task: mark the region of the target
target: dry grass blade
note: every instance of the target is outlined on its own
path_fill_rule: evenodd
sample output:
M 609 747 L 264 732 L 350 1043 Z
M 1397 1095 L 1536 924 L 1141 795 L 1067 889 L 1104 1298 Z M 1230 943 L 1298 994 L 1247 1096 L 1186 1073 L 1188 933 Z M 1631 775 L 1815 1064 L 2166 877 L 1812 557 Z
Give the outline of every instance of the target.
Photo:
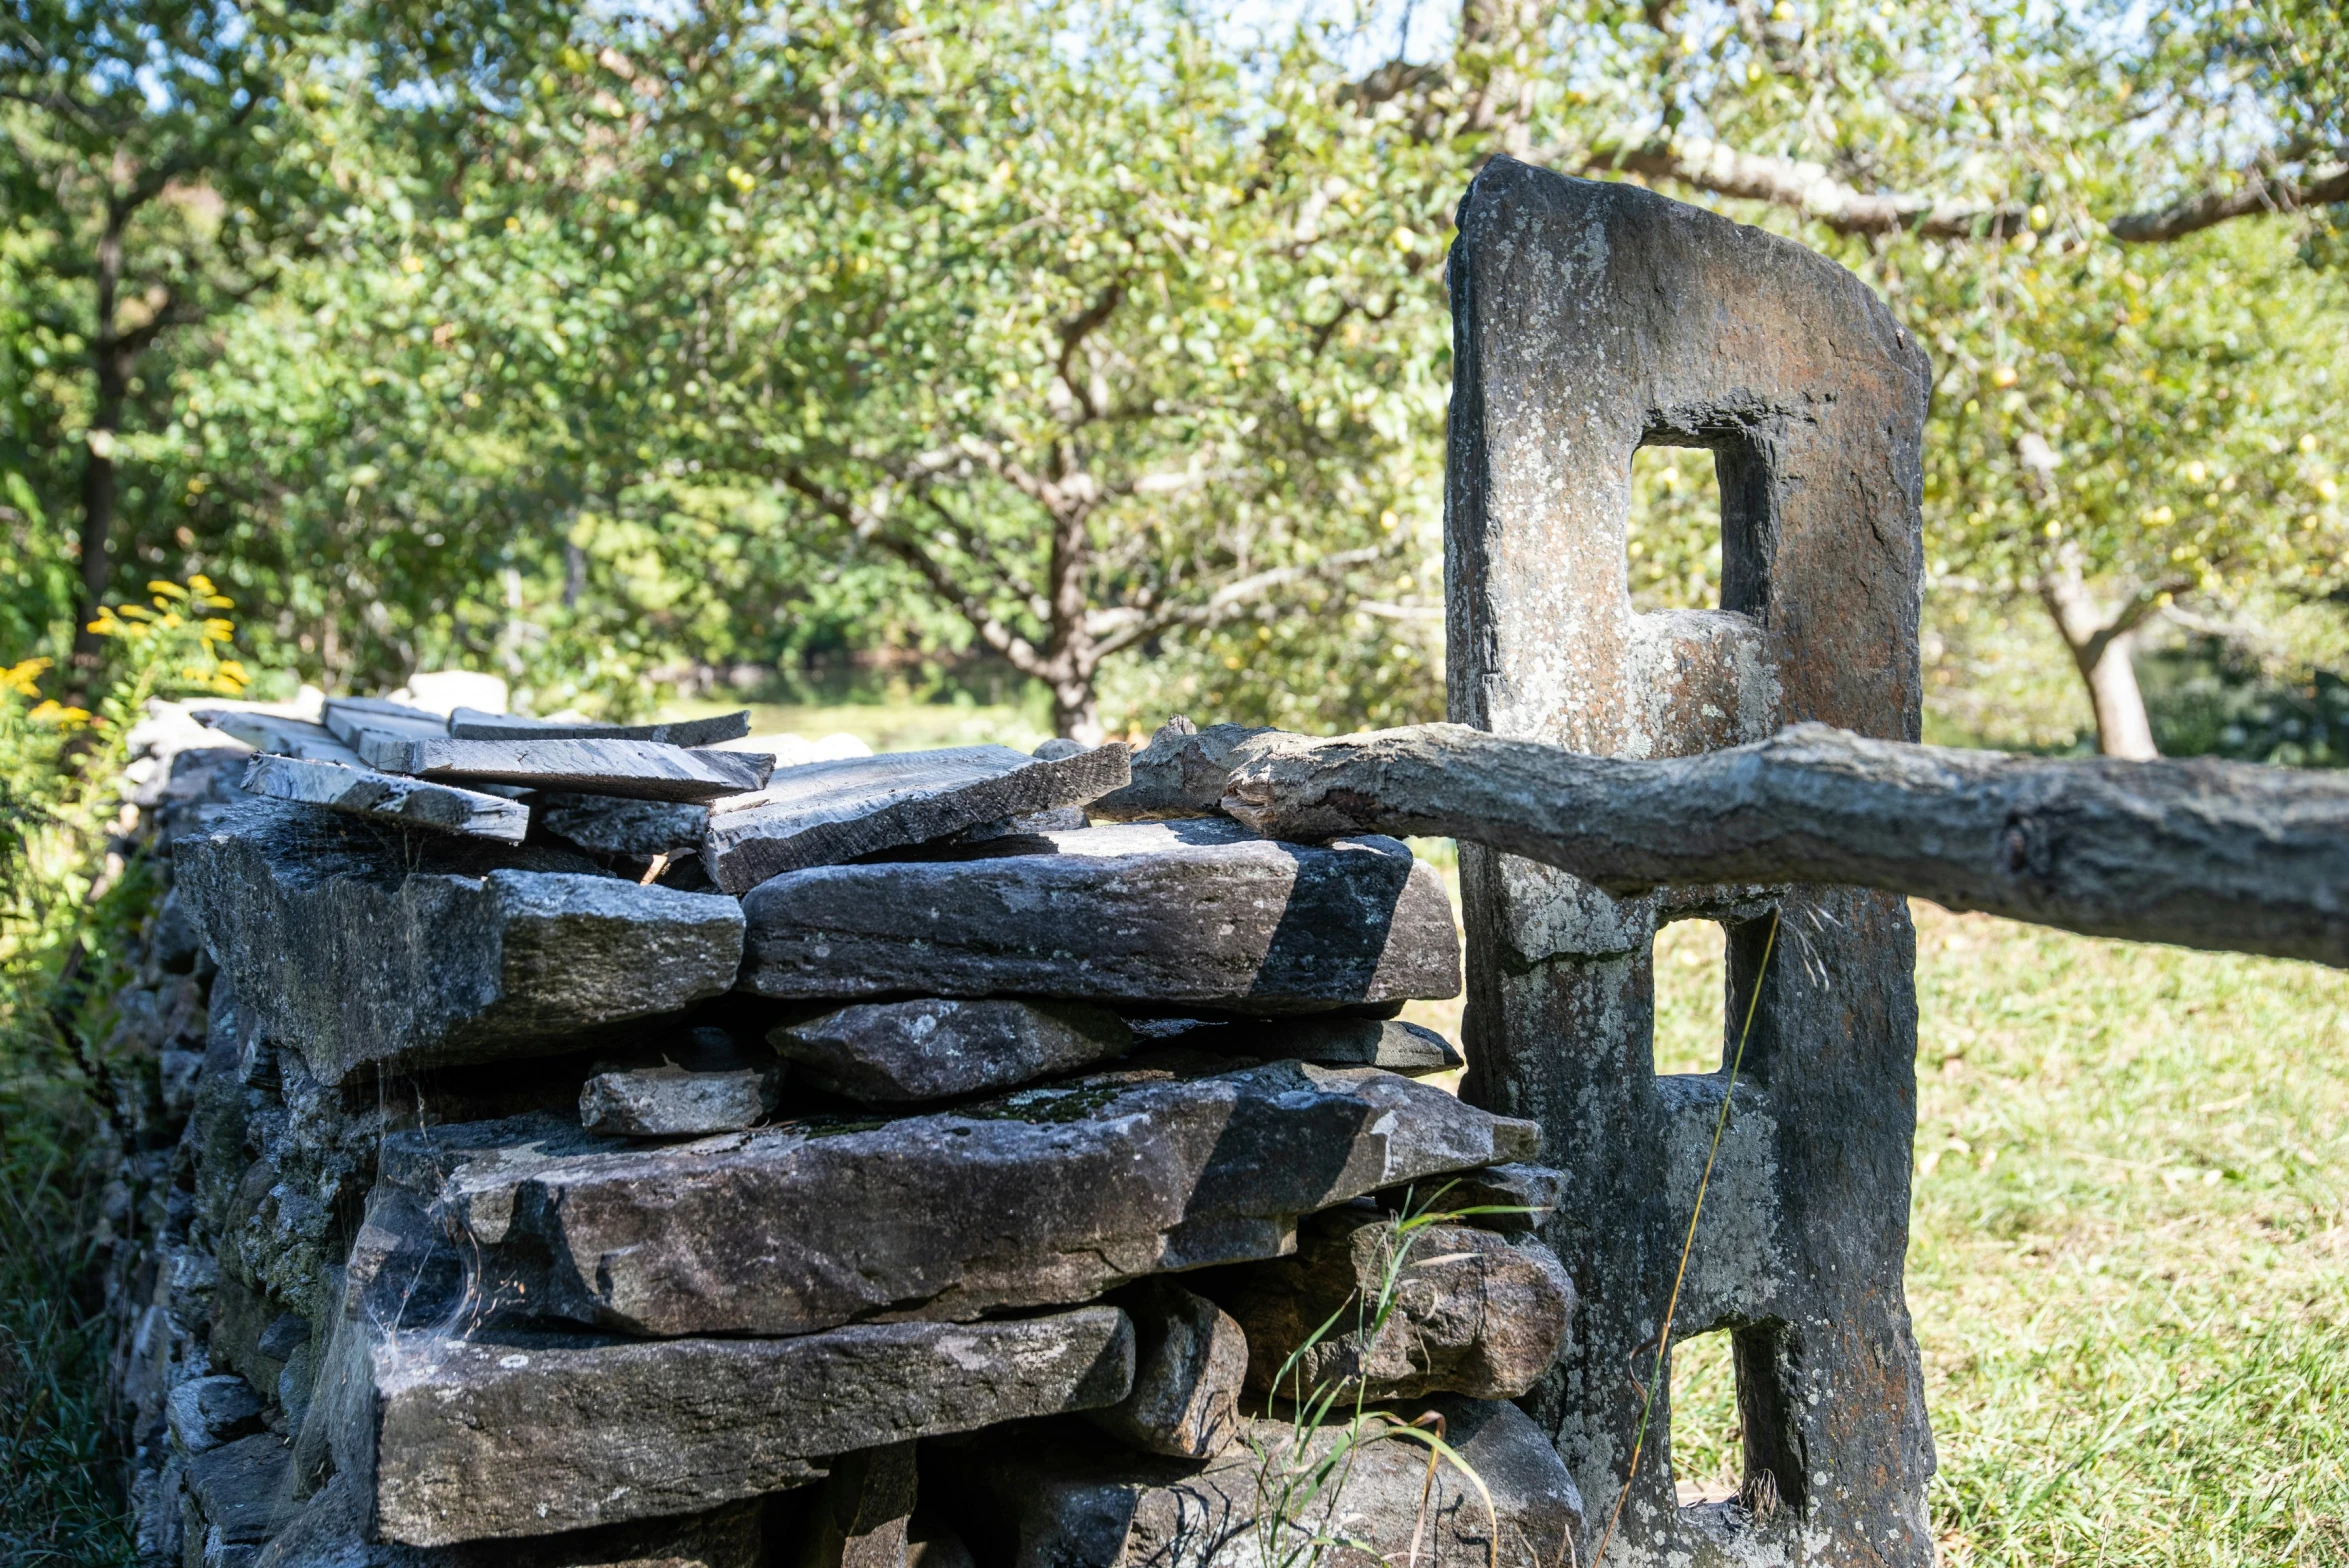
M 1775 950 L 1781 920 L 1775 911 L 1754 978 L 1736 1049 L 1730 1067 L 1661 1328 L 1658 1335 L 1626 1475 L 1593 1556 L 1594 1564 L 1602 1562 L 1641 1462 L 1661 1372 L 1669 1351 L 1672 1327 L 1702 1211 L 1730 1111 L 1744 1053 L 1752 1030 L 1761 993 Z
M 1363 1339 L 1374 1340 L 1396 1308 L 1401 1280 L 1412 1264 L 1411 1247 L 1421 1231 L 1471 1212 L 1525 1212 L 1515 1208 L 1488 1206 L 1472 1211 L 1436 1211 L 1431 1205 L 1455 1184 L 1447 1183 L 1423 1206 L 1410 1191 L 1394 1220 L 1375 1299 L 1352 1298 L 1326 1319 L 1280 1364 L 1273 1387 L 1291 1386 L 1291 1431 L 1278 1447 L 1258 1447 L 1256 1531 L 1262 1568 L 1318 1568 L 1333 1547 L 1380 1556 L 1370 1544 L 1345 1535 L 1339 1508 L 1358 1451 L 1368 1443 L 1387 1440 L 1417 1442 L 1429 1448 L 1429 1461 L 1405 1568 L 1417 1568 L 1439 1462 L 1451 1464 L 1479 1494 L 1488 1517 L 1487 1568 L 1497 1568 L 1499 1517 L 1488 1488 L 1472 1466 L 1444 1439 L 1442 1415 L 1433 1411 L 1408 1424 L 1366 1406 L 1365 1384 L 1338 1376 L 1304 1388 L 1304 1366 L 1352 1307 Z M 1318 1434 L 1348 1398 L 1353 1408 L 1323 1449 Z M 1317 1507 L 1318 1519 L 1300 1540 L 1292 1534 Z

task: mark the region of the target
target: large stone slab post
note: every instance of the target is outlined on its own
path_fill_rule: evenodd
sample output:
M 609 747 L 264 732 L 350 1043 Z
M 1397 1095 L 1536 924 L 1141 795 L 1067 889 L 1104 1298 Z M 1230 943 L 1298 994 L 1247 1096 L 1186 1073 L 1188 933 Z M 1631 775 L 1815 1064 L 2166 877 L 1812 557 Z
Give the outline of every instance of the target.
M 1858 278 L 1800 246 L 1631 186 L 1570 179 L 1497 157 L 1464 197 L 1450 268 L 1456 350 L 1447 481 L 1449 704 L 1453 720 L 1594 755 L 1661 758 L 1738 744 L 1802 719 L 1913 741 L 1919 732 L 1920 446 L 1931 376 L 1924 354 Z M 1543 1124 L 1548 1159 L 1571 1174 L 1569 1192 L 1544 1231 L 1580 1290 L 1570 1354 L 1526 1405 L 1555 1439 L 1587 1502 L 1591 1548 L 1623 1491 L 1645 1386 L 1727 1074 L 1660 1076 L 1653 1070 L 1651 945 L 1660 921 L 1714 917 L 1729 928 L 1725 1060 L 1758 985 L 1754 1030 L 1672 1332 L 1675 1342 L 1718 1329 L 1733 1333 L 1750 1502 L 1676 1507 L 1666 1378 L 1608 1563 L 1928 1565 L 1934 1553 L 1923 1497 L 1934 1460 L 1903 1287 L 1914 1114 L 1914 932 L 1897 896 L 1816 887 L 1734 888 L 1618 900 L 1555 869 L 1462 845 L 1469 950 L 1467 1098 Z M 1718 611 L 1635 614 L 1625 574 L 1632 456 L 1644 444 L 1711 448 L 1723 496 L 1723 607 Z

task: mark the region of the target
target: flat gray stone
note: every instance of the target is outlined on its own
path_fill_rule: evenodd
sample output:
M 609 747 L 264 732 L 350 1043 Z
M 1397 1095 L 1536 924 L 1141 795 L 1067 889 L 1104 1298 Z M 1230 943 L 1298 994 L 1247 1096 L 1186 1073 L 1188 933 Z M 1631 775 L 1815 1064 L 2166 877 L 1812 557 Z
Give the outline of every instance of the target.
M 363 1063 L 455 1063 L 544 1054 L 573 1047 L 584 1032 L 621 1021 L 666 1013 L 729 988 L 740 960 L 741 914 L 733 899 L 634 884 L 608 876 L 525 868 L 585 864 L 572 855 L 413 835 L 302 806 L 255 800 L 230 809 L 205 833 L 184 838 L 174 849 L 177 883 L 214 958 L 233 979 L 241 1006 L 260 1017 L 271 1037 L 298 1048 L 315 1077 L 332 1085 Z
M 365 736 L 357 746 L 366 763 L 386 771 L 457 782 L 483 781 L 526 788 L 671 801 L 704 801 L 761 789 L 773 770 L 774 758 L 752 753 L 687 748 L 653 742 L 626 740 L 535 739 L 475 740 Z
M 361 767 L 273 755 L 256 756 L 244 773 L 240 786 L 248 793 L 322 807 L 346 814 L 370 817 L 412 828 L 518 843 L 528 834 L 529 812 L 518 801 Z
M 1129 753 L 1115 744 L 1054 761 L 1031 757 L 1010 748 L 989 745 L 843 759 L 783 769 L 755 796 L 721 802 L 714 810 L 704 848 L 705 861 L 717 886 L 738 895 L 781 873 L 843 862 L 883 851 L 941 839 L 977 826 L 1086 802 L 1127 782 Z
M 749 735 L 748 709 L 703 718 L 630 725 L 559 721 L 493 713 L 460 706 L 450 716 L 446 733 L 461 739 L 507 740 L 516 739 L 614 739 L 652 742 L 698 748 Z
M 555 792 L 539 794 L 533 803 L 534 817 L 542 829 L 584 849 L 605 853 L 647 857 L 691 849 L 698 851 L 709 820 L 709 808 L 701 804 Z
M 1298 1216 L 1392 1185 L 1533 1155 L 1531 1124 L 1488 1115 L 1437 1089 L 1383 1072 L 1280 1063 L 1189 1079 L 1142 1069 L 1026 1089 L 992 1102 L 882 1123 L 792 1124 L 665 1146 L 621 1145 L 545 1119 L 402 1131 L 384 1139 L 380 1177 L 439 1205 L 477 1263 L 477 1292 L 491 1307 L 641 1334 L 801 1334 L 861 1320 L 966 1319 L 1003 1310 L 1076 1303 L 1148 1274 L 1277 1256 L 1290 1248 Z
M 1507 1235 L 1529 1235 L 1537 1232 L 1561 1204 L 1567 1181 L 1566 1173 L 1552 1168 L 1524 1163 L 1507 1163 L 1436 1179 L 1417 1189 L 1399 1188 L 1373 1195 L 1381 1206 L 1395 1211 L 1407 1207 L 1459 1216 L 1461 1223 Z
M 282 715 L 247 710 L 206 708 L 192 710 L 191 715 L 196 721 L 255 748 L 259 752 L 341 764 L 354 767 L 363 765 L 358 753 L 321 724 Z
M 209 1526 L 227 1546 L 255 1546 L 267 1540 L 295 1511 L 290 1450 L 283 1438 L 264 1432 L 223 1445 L 190 1459 L 186 1471 L 188 1487 Z
M 1539 1242 L 1513 1243 L 1487 1230 L 1438 1222 L 1404 1234 L 1391 1216 L 1364 1205 L 1317 1214 L 1302 1222 L 1294 1255 L 1217 1273 L 1199 1286 L 1237 1319 L 1248 1339 L 1248 1392 L 1302 1402 L 1329 1390 L 1378 1401 L 1449 1392 L 1483 1399 L 1524 1396 L 1550 1369 L 1565 1346 L 1575 1294 L 1562 1266 Z M 1388 1314 L 1378 1322 L 1378 1303 L 1398 1246 L 1405 1249 Z
M 774 997 L 851 997 L 903 992 L 962 997 L 1020 994 L 1080 1000 L 1193 1005 L 1257 1014 L 1287 1014 L 1455 995 L 1460 985 L 1458 938 L 1441 880 L 1398 840 L 1368 835 L 1309 847 L 1261 840 L 1228 820 L 1134 824 L 1044 835 L 1030 842 L 1047 852 L 961 860 L 891 862 L 795 871 L 765 882 L 744 898 L 749 947 L 742 988 Z
M 935 1444 L 924 1457 L 926 1494 L 987 1560 L 1038 1568 L 1218 1568 L 1265 1562 L 1416 1565 L 1420 1568 L 1560 1568 L 1578 1561 L 1569 1538 L 1584 1528 L 1582 1500 L 1547 1436 L 1515 1406 L 1447 1396 L 1365 1416 L 1368 1434 L 1432 1414 L 1483 1487 L 1446 1462 L 1436 1465 L 1431 1487 L 1427 1447 L 1405 1438 L 1373 1437 L 1335 1464 L 1330 1487 L 1314 1489 L 1308 1472 L 1333 1457 L 1343 1426 L 1298 1429 L 1277 1420 L 1250 1420 L 1240 1442 L 1211 1464 L 1122 1453 L 1056 1426 L 1042 1424 Z M 1280 1502 L 1291 1510 L 1267 1517 L 1267 1505 Z
M 859 1004 L 771 1031 L 768 1041 L 793 1064 L 795 1080 L 861 1101 L 885 1103 L 939 1099 L 1017 1086 L 1040 1078 L 1075 1071 L 1126 1053 L 1134 1034 L 1118 1015 L 1084 1004 L 935 999 Z
M 1432 1029 L 1399 1020 L 1346 1017 L 1303 1017 L 1201 1030 L 1195 1040 L 1203 1048 L 1265 1057 L 1292 1058 L 1329 1066 L 1373 1066 L 1410 1076 L 1422 1076 L 1462 1068 L 1465 1062 L 1447 1039 Z
M 1088 807 L 1088 815 L 1098 823 L 1219 816 L 1232 753 L 1244 742 L 1269 730 L 1225 723 L 1199 730 L 1189 719 L 1177 715 L 1155 732 L 1147 746 L 1132 759 L 1132 781 L 1124 788 L 1103 796 Z
M 907 1568 L 910 1526 L 917 1502 L 918 1482 L 915 1445 L 910 1442 L 839 1456 L 830 1462 L 829 1473 L 811 1497 L 800 1526 L 801 1538 L 794 1568 Z
M 441 715 L 380 699 L 343 697 L 326 699 L 321 721 L 334 737 L 357 750 L 364 739 L 415 738 L 446 737 L 448 723 Z
M 598 1072 L 582 1088 L 579 1098 L 580 1123 L 588 1130 L 624 1136 L 663 1137 L 709 1134 L 751 1128 L 773 1111 L 780 1091 L 780 1066 L 703 1070 L 667 1065 Z
M 929 848 L 956 847 L 985 844 L 1004 839 L 1083 829 L 1090 823 L 1083 807 L 1061 807 L 978 825 L 934 842 Z
M 1146 1452 L 1190 1459 L 1213 1458 L 1238 1439 L 1242 1425 L 1238 1402 L 1248 1369 L 1249 1349 L 1241 1325 L 1211 1301 L 1164 1277 L 1142 1282 L 1122 1294 L 1120 1301 L 1136 1327 L 1136 1373 L 1132 1390 L 1123 1402 L 1087 1413 L 1090 1421 L 1132 1446 Z
M 188 1378 L 172 1389 L 166 1401 L 168 1430 L 175 1444 L 186 1454 L 199 1454 L 261 1430 L 267 1401 L 243 1378 L 231 1374 Z
M 365 1539 L 372 1501 L 351 1476 L 337 1474 L 315 1494 L 258 1555 L 254 1568 L 765 1568 L 767 1557 L 762 1504 L 754 1499 L 702 1512 L 518 1539 L 492 1539 L 438 1547 L 414 1547 Z
M 369 1502 L 368 1535 L 410 1546 L 438 1546 L 485 1537 L 526 1536 L 682 1513 L 804 1484 L 824 1475 L 826 1457 L 1043 1414 L 1080 1411 L 1122 1399 L 1134 1372 L 1131 1324 L 1119 1309 L 1100 1305 L 1008 1322 L 866 1324 L 785 1339 L 679 1339 L 635 1341 L 489 1331 L 470 1323 L 461 1262 L 452 1266 L 454 1295 L 435 1289 L 435 1265 L 450 1262 L 436 1223 L 397 1195 L 378 1194 L 360 1231 L 314 1410 L 335 1470 L 355 1478 Z
M 627 1343 L 396 1339 L 373 1350 L 374 1454 L 349 1468 L 375 1477 L 375 1533 L 406 1545 L 440 1545 L 492 1535 L 526 1535 L 694 1510 L 799 1484 L 821 1473 L 817 1462 L 831 1454 L 1115 1401 L 1131 1382 L 1131 1328 L 1121 1311 L 1096 1306 L 1048 1317 L 978 1324 L 870 1324 L 788 1339 L 693 1339 Z

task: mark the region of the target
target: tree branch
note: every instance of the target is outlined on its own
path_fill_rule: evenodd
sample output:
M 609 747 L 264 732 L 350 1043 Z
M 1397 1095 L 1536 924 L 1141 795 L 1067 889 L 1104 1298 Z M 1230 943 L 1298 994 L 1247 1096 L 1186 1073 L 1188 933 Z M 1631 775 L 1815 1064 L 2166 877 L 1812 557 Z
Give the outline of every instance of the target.
M 2207 191 L 2164 207 L 2129 213 L 2111 221 L 2108 232 L 2124 242 L 2147 243 L 2173 241 L 2239 217 L 2269 213 L 2286 213 L 2349 200 L 2349 162 L 2313 172 L 2304 181 L 2252 170 L 2238 189 Z
M 1088 308 L 1061 324 L 1059 330 L 1061 349 L 1056 365 L 1056 376 L 1074 399 L 1084 410 L 1087 420 L 1097 419 L 1101 413 L 1092 396 L 1090 386 L 1080 387 L 1071 374 L 1072 360 L 1088 336 L 1111 316 L 1123 300 L 1123 283 L 1113 283 Z
M 1040 621 L 1048 621 L 1050 607 L 1042 594 L 1020 579 L 1019 575 L 998 557 L 988 541 L 965 525 L 926 485 L 917 489 L 917 498 L 940 519 L 953 536 L 958 547 L 995 577 L 997 582 L 1025 603 L 1030 613 Z
M 1635 145 L 1599 144 L 1582 157 L 1582 167 L 1593 173 L 1622 171 L 1675 182 L 1725 197 L 1760 201 L 1796 210 L 1843 234 L 1911 233 L 1942 238 L 1985 238 L 2019 234 L 2028 220 L 2023 204 L 1941 199 L 1911 193 L 1867 194 L 1838 179 L 1819 163 L 1743 152 L 1724 144 L 1696 138 L 1663 138 Z M 2254 168 L 2232 189 L 2205 191 L 2164 207 L 2122 214 L 2107 225 L 2112 237 L 2131 244 L 2174 241 L 2239 217 L 2297 211 L 2349 200 L 2349 162 L 2316 170 L 2300 180 Z M 1566 149 L 1551 149 L 1549 162 L 1568 157 Z
M 938 596 L 962 615 L 986 645 L 1001 655 L 1022 674 L 1044 679 L 1047 663 L 1030 641 L 1005 624 L 985 603 L 953 578 L 921 545 L 890 528 L 886 519 L 817 483 L 798 468 L 785 470 L 782 483 L 846 526 L 860 539 L 871 540 L 912 568 Z
M 1944 200 L 1912 194 L 1868 194 L 1835 178 L 1824 165 L 1807 161 L 1745 153 L 1719 142 L 1674 136 L 1635 145 L 1598 145 L 1583 156 L 1583 168 L 1594 172 L 1627 171 L 1652 179 L 1668 179 L 1722 196 L 1765 202 L 1794 209 L 1845 235 L 1911 233 L 1931 237 L 1980 238 L 2016 234 L 2027 224 L 2027 208 L 2019 204 L 1994 204 L 1977 200 Z
M 1464 838 L 1561 868 L 1621 895 L 1663 886 L 1808 883 L 1870 887 L 2085 933 L 2298 958 L 2349 968 L 2349 781 L 2336 774 L 2218 762 L 2053 761 L 1868 739 L 1809 723 L 1757 744 L 1661 762 L 1595 758 L 1447 724 L 1320 741 L 1293 735 L 1262 736 L 1234 752 L 1223 808 L 1268 837 L 1314 839 L 1365 831 Z
M 1095 645 L 1097 659 L 1131 647 L 1176 625 L 1211 626 L 1227 618 L 1234 610 L 1274 589 L 1310 577 L 1330 575 L 1379 557 L 1385 552 L 1376 546 L 1336 554 L 1307 565 L 1274 568 L 1237 579 L 1216 590 L 1204 601 L 1193 604 L 1171 604 L 1137 615 Z

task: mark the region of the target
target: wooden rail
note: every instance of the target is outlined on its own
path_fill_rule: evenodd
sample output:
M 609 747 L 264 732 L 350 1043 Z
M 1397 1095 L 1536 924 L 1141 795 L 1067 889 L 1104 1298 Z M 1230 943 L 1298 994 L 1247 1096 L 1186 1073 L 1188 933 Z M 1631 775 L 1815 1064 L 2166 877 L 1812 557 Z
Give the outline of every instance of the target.
M 1759 744 L 1661 761 L 1595 758 L 1446 723 L 1323 740 L 1287 734 L 1262 734 L 1235 752 L 1222 807 L 1261 833 L 1305 840 L 1363 831 L 1463 838 L 1560 867 L 1613 892 L 1723 883 L 1823 883 L 1872 887 L 2078 932 L 2303 959 L 2349 968 L 2349 776 L 2216 761 L 2049 760 L 1873 740 L 1819 724 L 1796 725 Z

